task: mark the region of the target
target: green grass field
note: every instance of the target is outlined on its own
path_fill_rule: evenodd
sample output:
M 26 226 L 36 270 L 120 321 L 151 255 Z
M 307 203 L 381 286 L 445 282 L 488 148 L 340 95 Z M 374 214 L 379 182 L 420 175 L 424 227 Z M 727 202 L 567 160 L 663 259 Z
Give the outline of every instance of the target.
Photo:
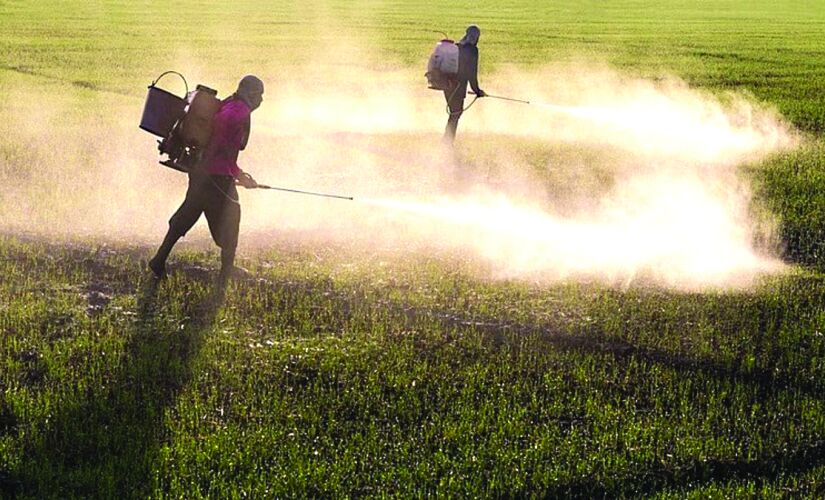
M 349 36 L 378 47 L 392 67 L 422 67 L 439 29 L 458 34 L 469 21 L 482 26 L 482 78 L 509 64 L 531 69 L 553 61 L 592 60 L 647 79 L 673 74 L 710 93 L 736 89 L 774 107 L 806 136 L 801 147 L 740 168 L 755 192 L 754 207 L 777 218 L 777 236 L 789 274 L 762 277 L 752 289 L 681 292 L 658 286 L 615 287 L 594 281 L 569 280 L 554 284 L 488 278 L 483 264 L 446 251 L 366 250 L 363 246 L 292 241 L 289 230 L 240 259 L 251 274 L 221 290 L 214 285 L 216 255 L 209 245 L 184 245 L 174 253 L 170 278 L 156 283 L 142 268 L 154 242 L 52 235 L 45 226 L 0 233 L 0 497 L 327 497 L 378 496 L 654 498 L 823 497 L 825 490 L 825 146 L 817 136 L 825 127 L 825 6 L 772 1 L 743 2 L 479 2 L 470 7 L 434 2 L 347 1 L 270 3 L 252 0 L 218 7 L 204 2 L 0 2 L 0 92 L 67 96 L 92 108 L 113 95 L 130 101 L 143 99 L 148 80 L 189 54 L 225 77 L 219 84 L 227 89 L 265 54 L 267 65 L 300 66 L 296 44 L 335 45 Z M 0 180 L 7 185 L 37 174 L 38 165 L 60 153 L 14 141 L 15 123 L 0 123 Z M 24 104 L 8 98 L 0 103 L 0 115 L 14 115 Z M 67 130 L 88 111 L 77 109 L 64 121 Z M 0 189 L 0 209 L 13 204 Z

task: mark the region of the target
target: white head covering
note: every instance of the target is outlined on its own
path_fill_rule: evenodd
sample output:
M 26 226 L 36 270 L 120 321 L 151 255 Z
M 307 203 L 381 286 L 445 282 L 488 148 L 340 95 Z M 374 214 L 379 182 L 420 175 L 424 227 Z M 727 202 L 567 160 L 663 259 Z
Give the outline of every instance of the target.
M 480 35 L 480 30 L 478 26 L 474 25 L 467 26 L 466 32 L 464 36 L 458 43 L 458 45 L 477 45 Z

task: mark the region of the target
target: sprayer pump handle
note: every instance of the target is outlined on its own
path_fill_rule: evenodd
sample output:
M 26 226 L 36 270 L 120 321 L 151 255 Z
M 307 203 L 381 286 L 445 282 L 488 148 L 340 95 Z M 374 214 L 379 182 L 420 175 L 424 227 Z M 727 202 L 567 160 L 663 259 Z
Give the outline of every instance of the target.
M 172 70 L 168 70 L 160 74 L 152 83 L 148 88 L 154 87 L 160 80 L 164 76 L 168 74 L 175 74 L 179 76 L 183 81 L 185 86 L 186 92 L 185 90 L 184 96 L 188 95 L 189 92 L 188 87 L 188 83 L 185 78 L 181 73 Z

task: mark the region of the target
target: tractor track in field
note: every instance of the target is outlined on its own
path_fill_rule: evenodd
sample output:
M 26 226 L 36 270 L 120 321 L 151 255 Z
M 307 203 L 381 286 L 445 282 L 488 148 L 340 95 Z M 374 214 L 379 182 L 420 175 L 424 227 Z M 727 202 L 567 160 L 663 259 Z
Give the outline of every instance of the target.
M 722 360 L 692 356 L 686 353 L 637 344 L 601 331 L 597 324 L 586 325 L 583 333 L 570 333 L 569 330 L 577 328 L 573 321 L 559 320 L 554 324 L 538 322 L 533 324 L 492 318 L 475 317 L 464 317 L 453 312 L 433 309 L 415 309 L 399 304 L 394 304 L 395 313 L 406 318 L 409 324 L 428 319 L 440 322 L 446 331 L 457 329 L 470 329 L 482 333 L 493 346 L 507 345 L 517 350 L 519 344 L 513 340 L 525 335 L 534 335 L 551 350 L 613 356 L 616 360 L 627 361 L 633 359 L 687 373 L 701 373 L 720 381 L 727 380 L 748 384 L 756 387 L 762 395 L 767 395 L 780 391 L 795 391 L 815 399 L 823 399 L 823 384 L 814 377 L 804 378 L 787 375 L 773 367 L 743 369 L 738 359 Z M 445 336 L 444 344 L 449 342 L 449 336 Z
M 0 65 L 0 70 L 11 72 L 18 74 L 36 77 L 42 79 L 54 82 L 68 84 L 75 87 L 124 97 L 139 98 L 136 95 L 129 93 L 106 88 L 92 82 L 84 80 L 74 80 L 51 75 L 43 72 L 37 71 L 27 66 L 4 65 Z

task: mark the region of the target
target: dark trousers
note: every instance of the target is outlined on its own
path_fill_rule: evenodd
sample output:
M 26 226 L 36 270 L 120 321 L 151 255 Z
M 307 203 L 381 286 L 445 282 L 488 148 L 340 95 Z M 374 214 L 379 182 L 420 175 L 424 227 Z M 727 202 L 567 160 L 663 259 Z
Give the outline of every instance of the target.
M 190 174 L 188 187 L 185 199 L 181 205 L 169 221 L 170 230 L 178 237 L 182 237 L 194 226 L 201 214 L 205 215 L 214 242 L 223 249 L 230 249 L 234 250 L 237 246 L 241 213 L 237 190 L 234 183 L 234 178 L 230 176 L 211 176 L 196 174 Z
M 456 91 L 457 85 L 444 90 L 444 94 L 449 110 L 449 115 L 444 134 L 444 141 L 450 144 L 454 142 L 459 119 L 463 111 L 464 103 L 464 92 Z
M 206 217 L 213 240 L 221 249 L 222 267 L 227 269 L 233 265 L 238 240 L 241 211 L 238 201 L 238 195 L 233 176 L 212 176 L 200 174 L 189 174 L 189 182 L 186 196 L 182 204 L 169 220 L 169 230 L 155 258 L 161 263 L 165 262 L 174 244 L 192 228 L 203 213 Z

